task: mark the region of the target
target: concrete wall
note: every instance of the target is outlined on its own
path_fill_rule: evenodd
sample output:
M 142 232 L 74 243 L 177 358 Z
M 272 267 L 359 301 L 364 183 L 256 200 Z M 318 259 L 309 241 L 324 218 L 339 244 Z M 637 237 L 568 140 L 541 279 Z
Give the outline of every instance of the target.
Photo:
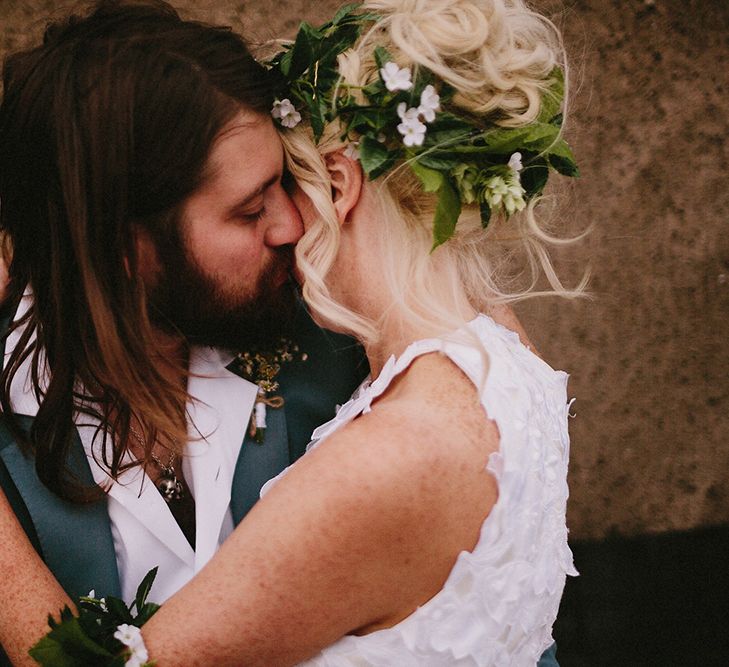
M 592 300 L 570 303 L 554 299 L 525 303 L 518 311 L 551 364 L 571 372 L 570 393 L 578 398 L 572 429 L 571 499 L 569 517 L 572 537 L 580 539 L 681 529 L 729 522 L 729 354 L 725 343 L 729 314 L 729 154 L 726 138 L 729 130 L 729 3 L 719 0 L 574 0 L 570 4 L 546 0 L 534 4 L 561 25 L 573 63 L 574 89 L 568 134 L 582 168 L 582 179 L 563 187 L 562 217 L 566 234 L 592 225 L 592 235 L 559 256 L 562 274 L 576 279 L 587 265 L 592 269 Z M 261 41 L 280 35 L 290 36 L 301 18 L 317 23 L 329 17 L 339 2 L 220 0 L 215 2 L 173 1 L 188 16 L 218 23 L 232 24 Z M 0 0 L 0 51 L 34 42 L 48 14 L 64 14 L 71 4 L 36 0 Z

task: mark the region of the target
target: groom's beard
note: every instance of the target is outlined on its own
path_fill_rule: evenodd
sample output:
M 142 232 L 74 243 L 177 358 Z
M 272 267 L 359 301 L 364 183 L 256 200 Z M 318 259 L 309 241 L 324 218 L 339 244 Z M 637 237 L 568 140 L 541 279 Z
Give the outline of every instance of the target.
M 271 260 L 262 272 L 256 284 L 235 291 L 235 276 L 210 276 L 191 258 L 179 233 L 175 231 L 167 238 L 156 244 L 162 270 L 148 297 L 150 319 L 155 326 L 170 334 L 184 336 L 190 343 L 225 348 L 235 351 L 275 349 L 281 336 L 290 336 L 297 301 L 295 284 L 289 277 L 293 266 L 294 246 L 282 246 L 274 249 Z

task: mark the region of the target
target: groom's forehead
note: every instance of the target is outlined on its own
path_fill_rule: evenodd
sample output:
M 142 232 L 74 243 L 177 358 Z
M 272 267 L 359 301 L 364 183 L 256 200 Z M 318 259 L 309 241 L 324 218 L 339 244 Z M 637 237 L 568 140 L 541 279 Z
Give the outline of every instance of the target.
M 280 138 L 270 118 L 259 114 L 252 114 L 244 112 L 224 128 L 214 141 L 209 154 L 207 168 L 213 179 L 238 177 L 250 183 L 252 193 L 258 186 L 256 181 L 265 182 L 270 176 L 270 170 L 276 170 L 282 161 L 283 149 Z
M 281 177 L 283 166 L 283 145 L 270 117 L 252 112 L 243 112 L 225 126 L 213 142 L 208 157 L 202 184 L 191 197 L 189 203 L 199 203 L 222 210 L 241 206 L 260 196 L 266 188 Z

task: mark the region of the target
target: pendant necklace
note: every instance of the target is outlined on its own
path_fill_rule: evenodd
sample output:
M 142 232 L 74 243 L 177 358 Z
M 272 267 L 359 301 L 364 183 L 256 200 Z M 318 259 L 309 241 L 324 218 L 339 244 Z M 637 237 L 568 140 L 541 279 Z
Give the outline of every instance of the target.
M 155 484 L 157 489 L 167 504 L 185 498 L 185 489 L 183 484 L 176 474 L 175 467 L 177 456 L 176 452 L 171 452 L 168 462 L 164 463 L 159 457 L 152 453 L 150 455 L 152 462 L 159 468 L 160 474 Z M 141 435 L 130 425 L 129 429 L 131 434 L 144 450 L 145 444 Z

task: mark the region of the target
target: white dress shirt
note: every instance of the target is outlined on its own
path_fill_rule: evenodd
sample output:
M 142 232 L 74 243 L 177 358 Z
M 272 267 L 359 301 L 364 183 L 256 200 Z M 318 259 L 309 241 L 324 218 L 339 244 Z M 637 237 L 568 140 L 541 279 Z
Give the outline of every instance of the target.
M 192 398 L 187 405 L 189 439 L 186 444 L 182 463 L 185 479 L 195 500 L 196 542 L 193 550 L 153 482 L 139 467 L 129 469 L 113 480 L 101 463 L 101 424 L 87 415 L 76 415 L 77 427 L 95 482 L 108 491 L 108 509 L 123 599 L 128 603 L 133 600 L 137 587 L 147 572 L 154 567 L 160 568 L 148 599 L 161 604 L 193 577 L 210 559 L 234 527 L 229 506 L 234 470 L 256 397 L 258 387 L 225 369 L 232 358 L 214 348 L 192 347 L 190 351 L 188 393 Z M 31 359 L 27 358 L 15 375 L 11 387 L 12 407 L 17 414 L 36 416 L 39 407 L 31 383 Z M 23 330 L 14 330 L 7 340 L 5 355 L 6 361 L 18 342 Z M 14 318 L 19 319 L 32 304 L 32 294 L 27 291 Z

